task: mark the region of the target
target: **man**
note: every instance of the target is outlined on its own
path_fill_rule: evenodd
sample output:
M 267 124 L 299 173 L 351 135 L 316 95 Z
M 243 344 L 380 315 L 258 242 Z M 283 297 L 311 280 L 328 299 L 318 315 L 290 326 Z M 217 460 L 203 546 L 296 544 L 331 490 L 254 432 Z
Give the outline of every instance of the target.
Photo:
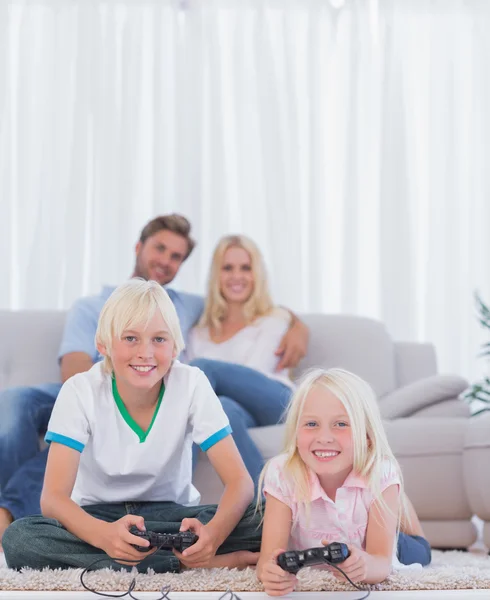
M 2 419 L 0 426 L 0 548 L 4 531 L 13 520 L 21 517 L 40 513 L 40 498 L 48 449 L 39 452 L 39 435 L 46 429 L 53 406 L 62 384 L 56 383 L 31 388 L 25 387 L 11 388 L 0 392 L 0 412 Z M 190 255 L 195 245 L 190 233 L 191 226 L 185 217 L 174 214 L 155 218 L 144 227 L 135 248 L 136 262 L 132 276 L 155 280 L 164 287 L 173 280 L 182 264 Z M 59 354 L 62 383 L 75 374 L 89 370 L 94 363 L 102 359 L 96 348 L 94 339 L 100 311 L 114 288 L 105 287 L 99 295 L 83 298 L 76 301 L 67 316 Z M 281 357 L 278 369 L 294 367 L 306 352 L 308 333 L 307 327 L 293 315 L 292 325 L 277 350 Z M 185 340 L 202 313 L 204 305 L 202 297 L 165 288 L 176 308 Z M 237 413 L 229 416 L 231 427 L 235 432 L 254 426 L 253 419 L 244 411 L 243 416 Z M 179 358 L 184 363 L 186 359 L 185 351 Z

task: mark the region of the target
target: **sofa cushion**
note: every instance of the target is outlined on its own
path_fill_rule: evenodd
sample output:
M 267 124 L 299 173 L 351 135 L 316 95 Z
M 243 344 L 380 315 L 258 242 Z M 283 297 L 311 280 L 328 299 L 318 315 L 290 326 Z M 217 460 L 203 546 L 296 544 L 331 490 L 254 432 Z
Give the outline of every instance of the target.
M 34 385 L 60 381 L 60 372 L 57 357 L 66 315 L 66 311 L 0 311 L 0 327 L 4 339 L 9 341 L 0 345 L 0 389 L 12 386 L 23 385 Z
M 433 375 L 404 386 L 386 395 L 380 399 L 380 408 L 383 418 L 390 419 L 408 417 L 416 413 L 420 410 L 445 401 L 456 398 L 467 388 L 468 382 L 463 378 L 459 376 L 447 375 Z
M 318 366 L 326 368 L 338 367 L 351 371 L 370 383 L 378 397 L 385 395 L 396 388 L 396 372 L 394 343 L 382 323 L 368 318 L 348 315 L 341 315 L 310 314 L 300 316 L 310 330 L 310 345 L 307 355 L 294 374 L 295 378 L 309 368 Z
M 453 519 L 470 520 L 472 513 L 463 482 L 463 461 L 465 437 L 469 420 L 465 418 L 444 418 L 432 419 L 413 417 L 384 422 L 390 445 L 401 466 L 403 472 L 407 493 L 421 519 L 449 520 Z

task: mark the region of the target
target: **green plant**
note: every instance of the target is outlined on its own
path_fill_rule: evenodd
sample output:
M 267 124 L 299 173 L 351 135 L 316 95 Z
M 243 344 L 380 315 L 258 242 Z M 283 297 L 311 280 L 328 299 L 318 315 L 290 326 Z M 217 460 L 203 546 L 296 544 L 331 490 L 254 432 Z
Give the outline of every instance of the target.
M 477 415 L 487 410 L 490 410 L 490 377 L 485 377 L 483 380 L 473 385 L 464 392 L 463 397 L 468 402 L 477 402 L 480 407 L 482 402 L 487 405 L 474 412 L 473 416 Z M 481 298 L 477 292 L 475 292 L 475 299 L 477 307 L 478 319 L 481 325 L 486 329 L 490 330 L 490 310 Z M 486 357 L 490 356 L 490 342 L 488 342 L 483 344 L 479 355 L 481 357 Z

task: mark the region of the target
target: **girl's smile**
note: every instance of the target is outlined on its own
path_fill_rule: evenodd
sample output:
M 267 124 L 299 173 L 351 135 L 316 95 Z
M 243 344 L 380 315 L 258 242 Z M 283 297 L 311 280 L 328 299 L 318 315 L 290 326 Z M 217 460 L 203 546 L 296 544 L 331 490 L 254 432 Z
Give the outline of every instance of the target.
M 343 404 L 330 390 L 320 386 L 314 386 L 307 396 L 299 422 L 297 437 L 297 446 L 300 457 L 311 470 L 318 475 L 320 482 L 324 488 L 331 488 L 333 482 L 341 486 L 343 482 L 352 469 L 354 460 L 352 432 L 350 421 Z
M 315 450 L 312 452 L 316 459 L 322 462 L 326 462 L 331 461 L 339 456 L 340 452 L 341 451 L 323 450 Z

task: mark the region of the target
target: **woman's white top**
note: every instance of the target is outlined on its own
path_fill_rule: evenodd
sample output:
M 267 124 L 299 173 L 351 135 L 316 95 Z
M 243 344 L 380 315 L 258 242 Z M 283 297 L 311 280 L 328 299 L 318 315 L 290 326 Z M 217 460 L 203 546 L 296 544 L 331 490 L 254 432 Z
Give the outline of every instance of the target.
M 275 308 L 270 314 L 256 319 L 249 325 L 240 330 L 232 337 L 225 341 L 218 343 L 214 342 L 210 336 L 209 327 L 194 327 L 190 333 L 187 349 L 187 355 L 190 360 L 197 358 L 205 358 L 243 365 L 256 370 L 271 378 L 279 381 L 291 388 L 295 388 L 286 369 L 276 372 L 277 367 L 280 357 L 275 354 L 282 338 L 289 328 L 291 319 L 290 313 L 283 308 Z

